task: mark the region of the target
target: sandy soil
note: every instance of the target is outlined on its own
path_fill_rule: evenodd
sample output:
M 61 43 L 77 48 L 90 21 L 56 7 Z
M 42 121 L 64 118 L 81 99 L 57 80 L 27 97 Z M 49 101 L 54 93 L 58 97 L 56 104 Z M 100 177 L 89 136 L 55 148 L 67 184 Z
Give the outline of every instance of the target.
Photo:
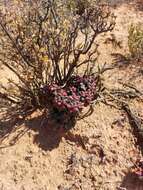
M 143 181 L 137 180 L 127 179 L 131 167 L 140 155 L 138 148 L 135 144 L 136 140 L 132 133 L 126 114 L 122 111 L 100 104 L 96 105 L 94 113 L 90 116 L 81 121 L 78 121 L 74 129 L 65 135 L 57 133 L 53 127 L 49 125 L 40 129 L 41 118 L 40 117 L 40 113 L 35 113 L 32 115 L 30 120 L 28 120 L 23 124 L 14 128 L 10 133 L 2 136 L 0 147 L 0 189 L 3 190 L 88 190 L 111 190 L 122 189 L 118 187 L 124 187 L 129 190 L 143 190 Z M 113 32 L 118 41 L 122 41 L 122 48 L 117 47 L 115 48 L 108 40 L 107 43 L 103 43 L 103 37 L 99 38 L 97 42 L 101 42 L 99 48 L 101 53 L 99 62 L 104 63 L 106 60 L 110 65 L 114 58 L 109 54 L 114 53 L 119 53 L 126 54 L 128 51 L 127 46 L 128 26 L 133 22 L 143 22 L 143 16 L 141 11 L 137 10 L 133 3 L 129 4 L 124 3 L 112 10 L 117 17 L 116 26 Z M 120 68 L 108 72 L 105 77 L 107 81 L 106 84 L 110 88 L 114 86 L 118 87 L 120 81 L 124 82 L 129 81 L 136 85 L 141 91 L 143 88 L 143 76 L 140 72 L 140 65 L 135 65 L 133 62 L 131 65 L 121 64 Z M 143 116 L 142 102 L 133 101 L 131 104 L 132 108 L 139 112 Z M 3 82 L 6 82 L 5 77 L 6 72 L 2 71 Z M 110 34 L 104 36 L 105 39 L 109 39 L 112 35 Z M 6 126 L 0 126 L 3 128 Z

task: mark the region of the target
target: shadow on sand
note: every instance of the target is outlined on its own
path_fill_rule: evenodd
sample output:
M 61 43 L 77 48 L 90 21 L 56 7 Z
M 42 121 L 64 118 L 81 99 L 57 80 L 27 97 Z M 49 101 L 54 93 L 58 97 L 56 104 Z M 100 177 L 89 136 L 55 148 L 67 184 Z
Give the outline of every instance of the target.
M 0 140 L 1 146 L 0 144 L 0 149 L 15 145 L 21 137 L 25 135 L 28 131 L 32 130 L 36 132 L 34 135 L 34 141 L 33 143 L 37 144 L 39 147 L 46 151 L 51 151 L 59 146 L 60 143 L 62 138 L 64 138 L 68 141 L 73 142 L 84 149 L 85 149 L 85 147 L 81 136 L 77 134 L 75 135 L 69 130 L 75 126 L 75 122 L 73 122 L 73 124 L 69 129 L 65 129 L 62 127 L 57 126 L 57 124 L 49 118 L 45 118 L 44 115 L 41 115 L 36 113 L 36 116 L 28 116 L 28 118 L 22 119 L 12 116 L 14 115 L 9 116 L 9 119 L 4 119 L 0 121 Z M 6 146 L 3 145 L 3 141 L 5 141 L 5 139 L 9 141 L 8 145 Z
M 143 190 L 143 178 L 140 178 L 135 174 L 129 172 L 124 178 L 120 187 L 119 190 Z

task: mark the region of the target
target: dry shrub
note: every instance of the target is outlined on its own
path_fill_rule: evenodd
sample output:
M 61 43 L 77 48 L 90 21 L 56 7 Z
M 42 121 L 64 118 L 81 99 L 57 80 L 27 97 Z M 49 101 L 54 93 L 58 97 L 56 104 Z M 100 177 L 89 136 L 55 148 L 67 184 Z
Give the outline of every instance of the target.
M 130 53 L 133 58 L 141 59 L 143 56 L 143 30 L 142 26 L 138 24 L 139 25 L 134 25 L 132 24 L 129 29 L 128 44 Z
M 76 116 L 86 104 L 87 97 L 80 97 L 83 90 L 84 94 L 90 87 L 90 92 L 95 84 L 93 84 L 93 76 L 98 90 L 99 90 L 99 75 L 95 74 L 94 71 L 95 62 L 97 57 L 97 47 L 94 42 L 97 36 L 102 33 L 107 32 L 112 30 L 115 24 L 115 19 L 108 9 L 108 7 L 98 5 L 89 2 L 85 4 L 84 1 L 76 1 L 78 0 L 68 1 L 60 0 L 56 1 L 52 0 L 44 1 L 25 1 L 17 6 L 17 11 L 13 10 L 8 7 L 5 11 L 1 11 L 0 24 L 0 43 L 1 47 L 0 52 L 0 63 L 11 70 L 18 80 L 15 81 L 8 79 L 11 88 L 1 85 L 0 97 L 16 106 L 14 107 L 23 114 L 36 109 L 51 109 L 55 111 L 59 114 Z M 76 88 L 74 93 L 68 93 L 69 89 L 70 82 L 73 77 L 80 78 L 81 82 L 77 82 L 81 88 L 81 91 Z M 53 104 L 53 101 L 61 96 L 63 107 Z M 88 104 L 96 98 L 97 93 L 93 93 Z M 81 74 L 77 74 L 79 68 L 84 66 Z M 74 105 L 76 106 L 68 109 L 68 104 Z M 45 100 L 51 94 L 52 99 Z M 78 107 L 82 102 L 82 106 Z M 66 100 L 69 103 L 65 103 Z

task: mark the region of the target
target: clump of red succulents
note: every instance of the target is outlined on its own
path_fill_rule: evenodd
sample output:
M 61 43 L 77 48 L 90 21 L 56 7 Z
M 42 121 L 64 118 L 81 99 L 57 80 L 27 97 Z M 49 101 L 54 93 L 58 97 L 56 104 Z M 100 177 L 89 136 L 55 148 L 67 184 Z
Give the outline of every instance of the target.
M 95 99 L 96 95 L 96 80 L 94 76 L 72 76 L 70 80 L 67 83 L 65 87 L 62 87 L 57 84 L 53 83 L 45 86 L 41 89 L 42 95 L 44 98 L 43 102 L 49 106 L 52 107 L 55 112 L 59 114 L 61 118 L 65 120 L 65 119 L 73 117 L 75 117 L 81 112 L 83 108 L 89 105 Z M 57 114 L 56 117 L 58 117 Z
M 143 178 L 143 160 L 138 160 L 136 163 L 135 167 L 132 169 L 132 172 L 138 176 L 139 178 Z

